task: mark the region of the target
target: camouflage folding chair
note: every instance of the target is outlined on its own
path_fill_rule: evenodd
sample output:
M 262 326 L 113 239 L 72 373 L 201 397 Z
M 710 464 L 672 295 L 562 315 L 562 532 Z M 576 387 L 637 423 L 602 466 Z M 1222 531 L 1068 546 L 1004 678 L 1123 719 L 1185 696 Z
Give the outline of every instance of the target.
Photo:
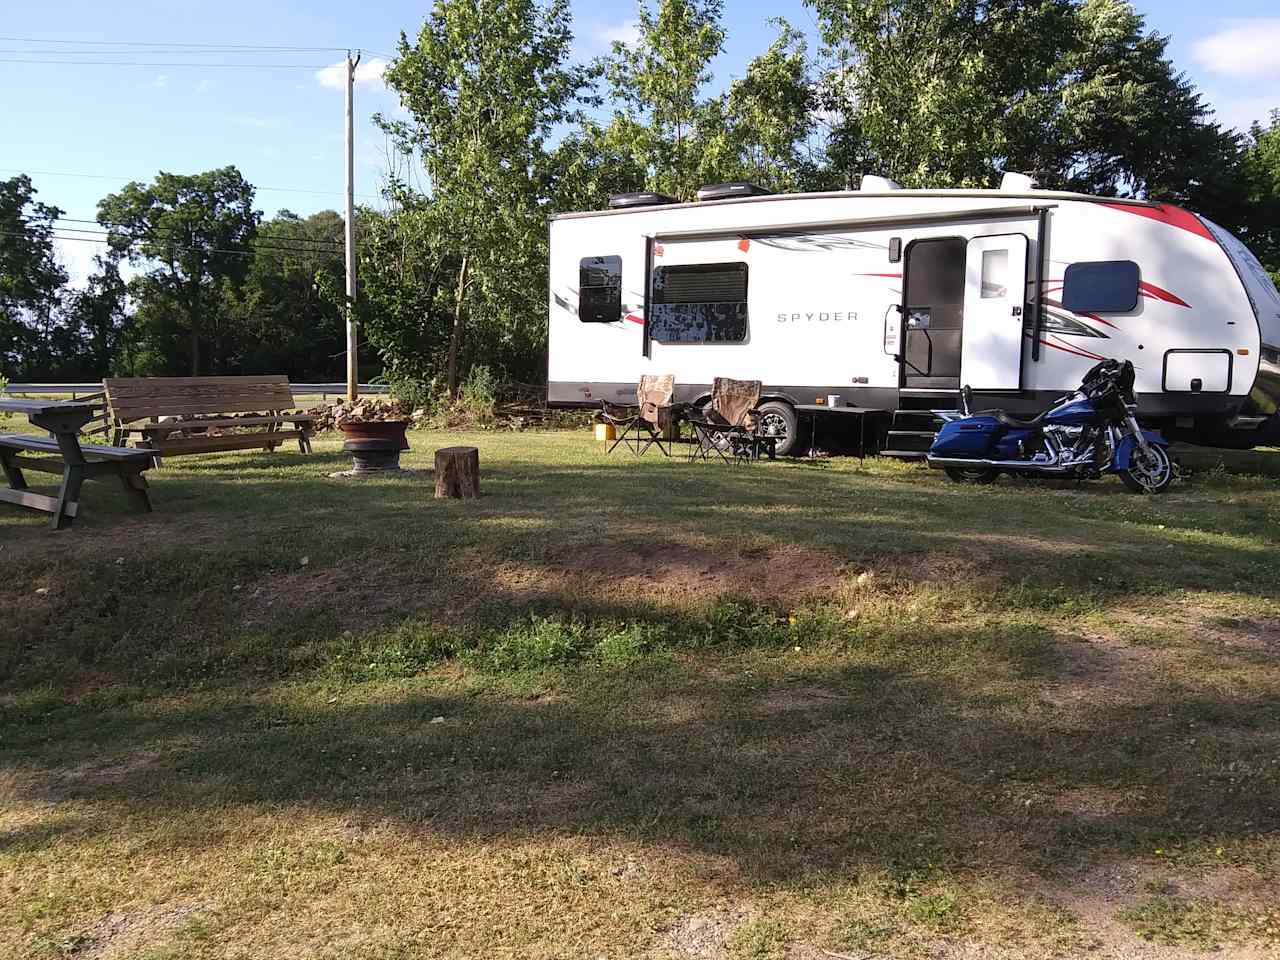
M 696 442 L 692 446 L 689 460 L 708 459 L 714 453 L 724 462 L 757 460 L 764 451 L 773 459 L 775 455 L 776 439 L 759 433 L 760 418 L 757 411 L 762 385 L 760 381 L 743 381 L 717 377 L 714 381 L 711 401 L 702 411 L 700 416 L 687 414 L 685 418 L 693 428 Z
M 616 426 L 617 437 L 609 448 L 609 454 L 619 445 L 623 445 L 639 457 L 655 444 L 665 456 L 670 456 L 670 450 L 664 436 L 671 415 L 674 392 L 674 375 L 642 375 L 637 390 L 637 404 L 633 406 L 613 403 L 602 399 L 601 419 Z

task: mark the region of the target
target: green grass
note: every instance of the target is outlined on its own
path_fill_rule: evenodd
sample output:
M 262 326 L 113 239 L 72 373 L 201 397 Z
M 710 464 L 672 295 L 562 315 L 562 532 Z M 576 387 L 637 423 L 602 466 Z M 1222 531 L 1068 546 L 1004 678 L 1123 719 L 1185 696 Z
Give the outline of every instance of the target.
M 426 482 L 329 480 L 345 464 L 332 438 L 308 458 L 289 451 L 176 459 L 151 474 L 156 513 L 135 517 L 108 486 L 90 484 L 75 528 L 51 535 L 40 515 L 0 510 L 0 956 L 375 957 L 820 956 L 819 950 L 881 956 L 1057 956 L 1128 951 L 1145 939 L 1203 949 L 1226 943 L 1272 948 L 1280 830 L 1280 576 L 1280 489 L 1264 456 L 1232 457 L 1158 499 L 1133 496 L 1117 482 L 960 487 L 925 469 L 886 461 L 770 462 L 746 468 L 605 455 L 582 433 L 412 434 L 406 466 L 429 467 L 433 448 L 465 442 L 481 447 L 483 497 L 476 502 L 435 501 Z

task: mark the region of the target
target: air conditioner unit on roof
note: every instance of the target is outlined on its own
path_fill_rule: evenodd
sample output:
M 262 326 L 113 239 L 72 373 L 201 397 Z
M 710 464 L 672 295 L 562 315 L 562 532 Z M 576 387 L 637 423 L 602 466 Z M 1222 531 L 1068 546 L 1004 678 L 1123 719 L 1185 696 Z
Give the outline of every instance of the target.
M 660 193 L 646 191 L 613 195 L 609 197 L 608 203 L 609 209 L 625 209 L 677 203 L 676 199 Z
M 901 185 L 894 181 L 886 177 L 875 175 L 864 175 L 861 180 L 860 185 L 860 190 L 866 192 L 884 192 L 898 190 L 902 189 Z

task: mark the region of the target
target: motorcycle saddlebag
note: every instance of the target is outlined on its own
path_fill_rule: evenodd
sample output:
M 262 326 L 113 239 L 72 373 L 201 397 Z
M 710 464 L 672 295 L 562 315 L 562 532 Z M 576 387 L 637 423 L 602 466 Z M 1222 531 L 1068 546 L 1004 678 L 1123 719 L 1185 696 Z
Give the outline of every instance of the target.
M 994 440 L 1001 423 L 994 417 L 979 415 L 945 423 L 936 435 L 930 450 L 930 456 L 970 459 L 991 457 Z

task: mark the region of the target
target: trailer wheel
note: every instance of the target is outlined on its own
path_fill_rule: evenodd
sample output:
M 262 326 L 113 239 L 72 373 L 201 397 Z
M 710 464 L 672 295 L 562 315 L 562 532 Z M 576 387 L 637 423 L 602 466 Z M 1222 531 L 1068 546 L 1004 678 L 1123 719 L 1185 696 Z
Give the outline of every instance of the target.
M 769 401 L 758 406 L 760 432 L 775 439 L 775 450 L 780 457 L 788 455 L 797 448 L 798 422 L 797 414 L 791 405 L 783 401 Z

